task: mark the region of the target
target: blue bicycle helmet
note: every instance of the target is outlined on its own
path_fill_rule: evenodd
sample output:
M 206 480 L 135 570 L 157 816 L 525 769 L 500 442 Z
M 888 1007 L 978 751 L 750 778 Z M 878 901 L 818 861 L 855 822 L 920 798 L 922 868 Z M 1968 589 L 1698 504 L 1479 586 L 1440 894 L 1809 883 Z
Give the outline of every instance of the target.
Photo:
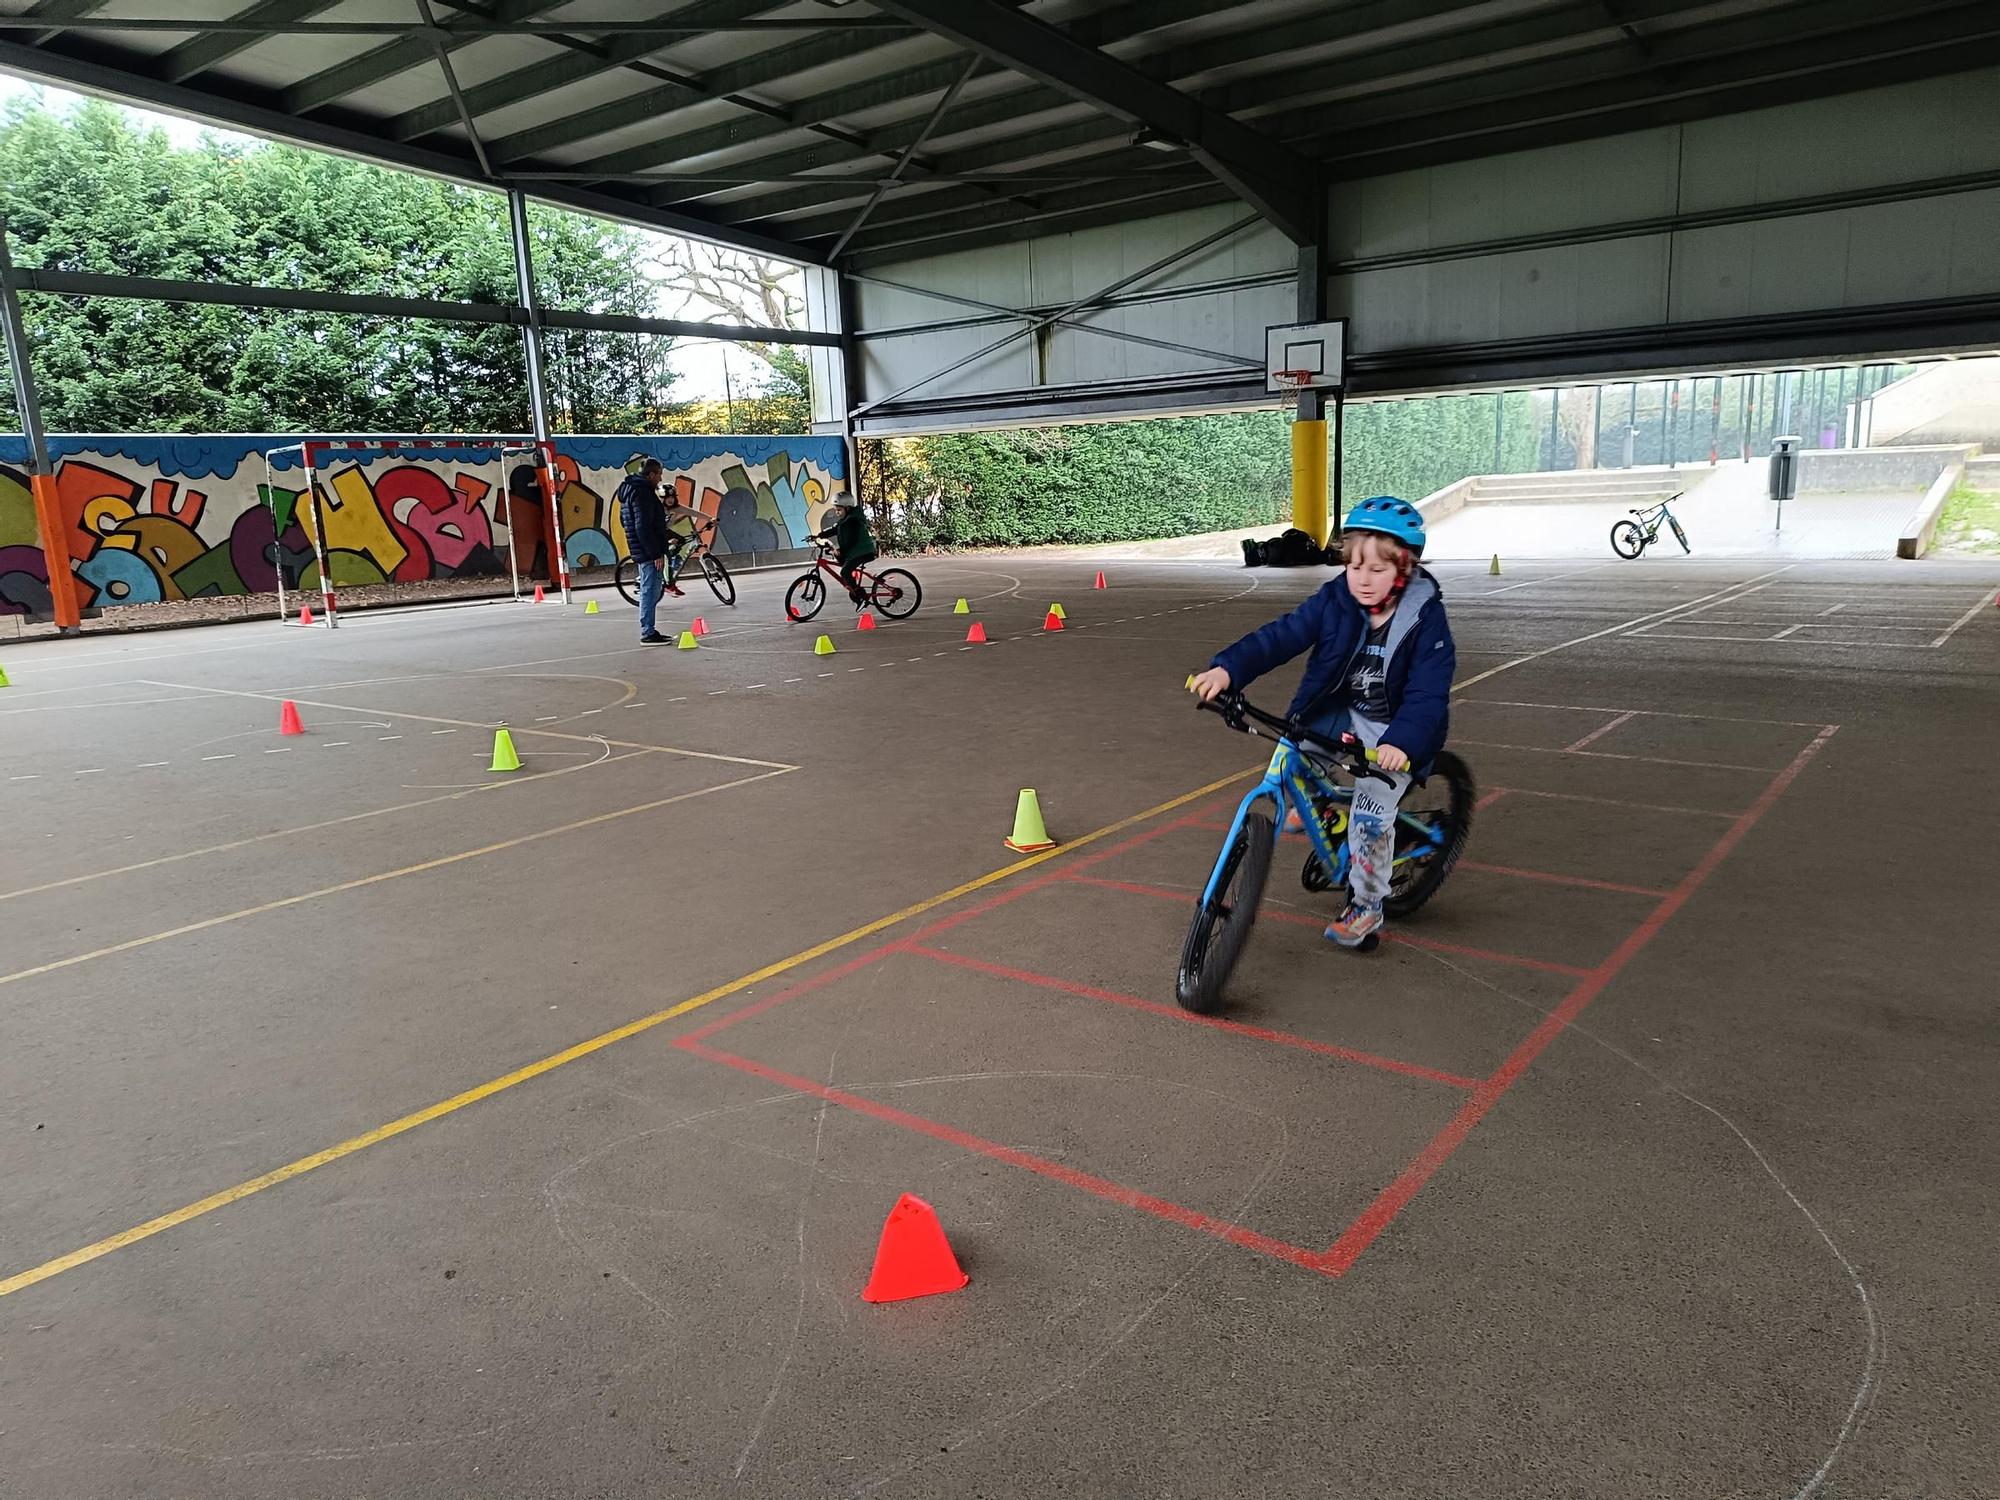
M 1349 512 L 1343 524 L 1343 531 L 1372 531 L 1388 536 L 1404 544 L 1420 555 L 1426 543 L 1426 532 L 1422 518 L 1415 506 L 1392 496 L 1377 496 L 1359 502 Z

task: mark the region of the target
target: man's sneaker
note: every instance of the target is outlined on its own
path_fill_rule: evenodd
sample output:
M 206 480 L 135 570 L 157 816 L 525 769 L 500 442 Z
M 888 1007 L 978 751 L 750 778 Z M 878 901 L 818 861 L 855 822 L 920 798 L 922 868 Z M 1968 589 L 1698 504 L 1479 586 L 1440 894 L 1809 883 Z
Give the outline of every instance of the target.
M 677 584 L 671 583 L 664 583 L 663 588 L 665 593 L 677 598 L 684 597 L 683 591 Z
M 1353 948 L 1380 931 L 1384 924 L 1384 915 L 1381 907 L 1364 907 L 1357 903 L 1350 901 L 1340 916 L 1324 930 L 1324 938 L 1346 948 Z
M 671 644 L 670 638 L 655 631 L 644 634 L 640 637 L 640 645 L 652 645 Z

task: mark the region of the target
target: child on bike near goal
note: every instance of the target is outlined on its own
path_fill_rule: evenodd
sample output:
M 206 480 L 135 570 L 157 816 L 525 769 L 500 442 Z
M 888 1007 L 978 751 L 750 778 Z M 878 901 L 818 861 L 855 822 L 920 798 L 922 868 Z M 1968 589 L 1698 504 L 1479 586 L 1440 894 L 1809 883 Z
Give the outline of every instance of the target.
M 850 493 L 841 490 L 831 498 L 839 514 L 834 525 L 815 535 L 819 538 L 835 541 L 840 574 L 857 609 L 867 605 L 869 596 L 856 580 L 855 571 L 878 557 L 878 553 L 865 513 Z
M 1391 875 L 1397 808 L 1414 775 L 1423 775 L 1445 742 L 1456 651 L 1437 579 L 1419 563 L 1427 535 L 1416 507 L 1393 497 L 1379 496 L 1357 503 L 1345 520 L 1341 548 L 1344 571 L 1292 612 L 1261 627 L 1218 654 L 1192 685 L 1203 702 L 1250 682 L 1310 649 L 1311 657 L 1287 716 L 1305 722 L 1316 737 L 1335 744 L 1348 731 L 1376 752 L 1375 763 L 1390 778 L 1357 777 L 1348 830 L 1350 893 L 1346 908 L 1324 932 L 1329 940 L 1351 949 L 1382 928 Z

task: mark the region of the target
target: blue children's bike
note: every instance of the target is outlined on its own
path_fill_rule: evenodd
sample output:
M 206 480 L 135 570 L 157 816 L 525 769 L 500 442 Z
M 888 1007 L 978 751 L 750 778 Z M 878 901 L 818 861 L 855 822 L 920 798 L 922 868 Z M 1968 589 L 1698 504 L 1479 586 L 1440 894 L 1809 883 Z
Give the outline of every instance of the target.
M 1278 740 L 1261 783 L 1242 799 L 1194 913 L 1179 963 L 1175 997 L 1184 1008 L 1203 1014 L 1219 1008 L 1222 990 L 1254 925 L 1272 858 L 1278 823 L 1288 809 L 1299 813 L 1312 848 L 1300 876 L 1307 891 L 1345 890 L 1348 883 L 1347 829 L 1353 792 L 1331 780 L 1331 772 L 1388 779 L 1373 763 L 1374 753 L 1348 734 L 1337 747 L 1321 743 L 1298 721 L 1264 713 L 1232 689 L 1199 706 L 1218 713 L 1232 729 Z M 1435 894 L 1459 858 L 1470 831 L 1475 789 L 1470 768 L 1452 752 L 1439 752 L 1422 779 L 1413 780 L 1399 805 L 1391 880 L 1384 911 L 1397 918 L 1412 914 Z M 1358 951 L 1372 951 L 1380 940 L 1371 933 Z

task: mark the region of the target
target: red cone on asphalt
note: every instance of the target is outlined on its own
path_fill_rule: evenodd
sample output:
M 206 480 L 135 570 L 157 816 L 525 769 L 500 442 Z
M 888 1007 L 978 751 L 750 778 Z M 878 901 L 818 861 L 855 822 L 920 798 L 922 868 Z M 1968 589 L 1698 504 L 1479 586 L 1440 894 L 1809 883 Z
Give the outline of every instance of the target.
M 533 595 L 533 603 L 537 604 L 541 604 L 545 602 L 544 591 L 543 586 L 536 584 Z
M 314 622 L 314 617 L 309 605 L 302 605 L 298 623 L 302 626 L 311 626 Z
M 982 622 L 974 622 L 969 629 L 965 640 L 969 643 L 986 643 L 988 639 Z
M 857 630 L 872 631 L 877 629 L 877 623 L 872 613 L 864 610 L 857 619 Z
M 1100 590 L 1108 588 L 1103 570 L 1097 570 L 1095 577 L 1094 588 Z
M 863 1293 L 864 1300 L 874 1303 L 898 1301 L 958 1290 L 968 1284 L 969 1276 L 961 1269 L 932 1206 L 907 1192 L 900 1197 L 885 1221 L 871 1277 Z
M 279 733 L 283 736 L 292 736 L 304 734 L 304 730 L 296 704 L 290 700 L 284 700 L 281 707 Z
M 1043 628 L 1045 632 L 1052 632 L 1064 630 L 1064 618 L 1051 610 L 1046 616 Z
M 704 617 L 696 617 L 691 626 L 692 633 L 697 637 L 705 637 L 710 632 Z

